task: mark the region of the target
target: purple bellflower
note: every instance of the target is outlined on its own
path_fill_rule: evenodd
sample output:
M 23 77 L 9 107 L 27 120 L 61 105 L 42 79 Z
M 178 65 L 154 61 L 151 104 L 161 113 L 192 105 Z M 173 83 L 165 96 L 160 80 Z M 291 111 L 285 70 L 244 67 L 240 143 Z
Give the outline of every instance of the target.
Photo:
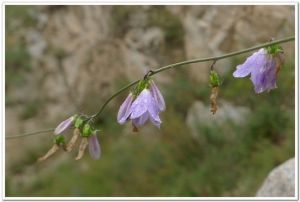
M 76 116 L 73 116 L 63 121 L 55 128 L 54 133 L 56 135 L 58 135 L 62 133 L 68 129 L 73 123 L 76 118 Z
M 266 49 L 263 49 L 263 48 L 258 51 L 254 53 L 249 57 L 246 60 L 243 64 L 239 65 L 238 65 L 236 70 L 233 74 L 234 77 L 238 77 L 239 78 L 248 76 L 250 74 L 250 78 L 254 86 L 254 89 L 256 93 L 261 93 L 265 91 L 269 91 L 275 88 L 277 88 L 276 82 L 277 76 L 277 74 L 280 68 L 282 61 L 282 57 L 281 53 L 274 55 L 276 54 L 269 54 Z
M 158 114 L 166 108 L 164 99 L 161 93 L 158 88 L 155 84 L 153 80 L 150 80 L 142 89 L 137 96 L 132 93 L 129 94 L 123 103 L 120 107 L 117 118 L 119 124 L 124 124 L 126 121 L 131 120 L 135 132 L 137 128 L 145 124 L 149 119 L 156 127 L 160 128 L 161 121 Z M 148 85 L 149 89 L 146 87 Z

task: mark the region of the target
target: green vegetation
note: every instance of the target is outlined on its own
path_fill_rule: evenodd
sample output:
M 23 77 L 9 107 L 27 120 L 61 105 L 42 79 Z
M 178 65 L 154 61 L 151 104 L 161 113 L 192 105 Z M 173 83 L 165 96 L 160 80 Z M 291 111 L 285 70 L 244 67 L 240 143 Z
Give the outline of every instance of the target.
M 5 6 L 6 10 L 5 11 L 6 18 L 5 23 L 6 30 L 5 31 L 5 67 L 6 85 L 16 85 L 20 86 L 25 84 L 26 80 L 23 75 L 27 72 L 31 70 L 30 57 L 26 49 L 25 39 L 18 34 L 10 34 L 13 33 L 20 33 L 26 27 L 34 26 L 36 22 L 34 18 L 29 13 L 35 8 L 31 6 L 15 6 L 9 5 L 11 6 Z M 17 16 L 15 15 L 17 12 Z

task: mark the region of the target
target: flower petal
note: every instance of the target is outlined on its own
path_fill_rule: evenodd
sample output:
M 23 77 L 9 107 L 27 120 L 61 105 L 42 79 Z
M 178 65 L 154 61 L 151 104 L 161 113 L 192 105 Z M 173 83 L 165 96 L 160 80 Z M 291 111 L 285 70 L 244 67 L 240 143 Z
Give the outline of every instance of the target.
M 160 129 L 160 124 L 162 123 L 160 119 L 159 120 L 153 119 L 150 115 L 150 119 L 153 124 L 159 129 Z
M 164 99 L 160 91 L 156 85 L 153 80 L 150 80 L 150 91 L 154 99 L 157 103 L 158 107 L 159 107 L 160 111 L 164 111 L 165 109 L 166 108 Z
M 91 135 L 88 140 L 89 144 L 89 150 L 90 156 L 94 159 L 99 159 L 101 154 L 101 150 L 100 145 L 97 138 L 97 135 Z
M 62 133 L 70 127 L 74 120 L 75 119 L 74 116 L 73 116 L 69 118 L 60 123 L 55 129 L 54 132 L 55 135 L 58 135 Z
M 259 68 L 259 67 L 264 60 L 266 55 L 266 53 L 264 49 L 260 49 L 260 50 L 254 53 L 249 57 L 246 60 L 243 64 L 239 65 L 238 65 L 236 70 L 233 74 L 234 77 L 245 77 L 251 73 L 255 68 Z
M 159 112 L 159 108 L 157 102 L 155 102 L 155 100 L 151 97 L 149 98 L 148 111 L 149 113 L 151 118 L 152 118 L 157 121 L 160 121 L 159 114 L 160 110 Z
M 257 93 L 261 93 L 267 90 L 270 90 L 276 88 L 276 60 L 271 56 L 267 56 L 265 59 L 264 63 L 261 63 L 261 65 L 259 69 L 257 69 L 251 73 L 251 79 L 254 85 L 255 92 Z
M 118 123 L 123 124 L 124 124 L 130 115 L 131 111 L 130 108 L 131 110 L 131 105 L 133 100 L 133 96 L 132 93 L 130 93 L 120 107 L 118 112 L 117 119 Z
M 131 107 L 131 114 L 130 119 L 134 119 L 138 117 L 139 117 L 146 112 L 149 104 L 149 97 L 153 99 L 151 95 L 149 90 L 148 89 L 144 89 L 132 104 Z
M 133 124 L 137 127 L 141 126 L 145 124 L 149 117 L 149 113 L 147 112 L 144 113 L 144 114 L 139 117 L 132 120 Z

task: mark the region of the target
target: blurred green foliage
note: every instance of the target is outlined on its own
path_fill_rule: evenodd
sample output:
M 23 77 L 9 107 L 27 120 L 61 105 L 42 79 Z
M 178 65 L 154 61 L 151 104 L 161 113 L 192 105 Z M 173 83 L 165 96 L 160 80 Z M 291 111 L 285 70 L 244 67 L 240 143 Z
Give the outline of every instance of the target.
M 130 133 L 130 127 L 117 125 L 116 118 L 118 104 L 122 102 L 126 95 L 117 98 L 114 104 L 105 109 L 105 117 L 101 117 L 96 123 L 102 131 L 99 137 L 103 153 L 100 160 L 94 161 L 87 154 L 80 162 L 72 159 L 76 154 L 59 153 L 43 165 L 33 165 L 38 156 L 46 152 L 48 148 L 42 148 L 38 151 L 28 151 L 28 159 L 18 162 L 6 177 L 6 196 L 118 196 L 254 196 L 257 190 L 271 169 L 295 155 L 294 141 L 295 133 L 295 114 L 294 91 L 295 77 L 293 61 L 287 61 L 279 74 L 278 83 L 278 88 L 268 93 L 255 94 L 250 79 L 234 79 L 231 74 L 234 67 L 244 61 L 246 55 L 234 57 L 234 64 L 231 70 L 220 78 L 224 81 L 220 87 L 220 99 L 227 100 L 238 106 L 244 106 L 249 108 L 251 112 L 245 125 L 239 125 L 228 121 L 221 125 L 209 127 L 198 127 L 199 138 L 194 138 L 185 123 L 189 107 L 197 100 L 202 100 L 209 108 L 210 87 L 208 83 L 199 83 L 190 81 L 186 72 L 183 68 L 174 71 L 174 82 L 170 85 L 160 86 L 165 97 L 168 109 L 160 115 L 163 121 L 161 130 L 150 130 L 156 132 L 149 132 L 143 129 L 138 133 Z M 166 30 L 166 40 L 178 48 L 182 46 L 182 28 L 177 19 L 165 11 L 164 7 L 152 8 L 150 24 L 162 27 Z M 113 6 L 113 20 L 115 28 L 115 34 L 120 36 L 127 28 L 125 22 L 138 7 L 132 6 Z M 6 72 L 16 64 L 26 64 L 28 59 L 23 44 L 22 57 L 18 56 L 19 52 L 10 51 L 17 43 L 7 43 L 6 57 L 17 58 L 6 61 Z M 29 183 L 16 185 L 12 180 L 13 176 L 22 174 L 26 167 L 33 167 L 34 174 Z M 128 82 L 121 78 L 116 84 L 122 86 Z M 64 156 L 65 158 L 57 160 L 58 156 Z M 6 81 L 13 79 L 6 76 Z M 52 143 L 49 139 L 49 148 Z
M 20 37 L 16 34 L 10 34 L 16 32 L 21 32 L 27 27 L 34 26 L 36 22 L 34 18 L 30 14 L 33 9 L 33 6 L 15 6 L 11 5 L 9 6 L 5 6 L 5 13 L 6 17 L 5 22 L 5 66 L 6 85 L 24 85 L 26 81 L 23 75 L 27 72 L 31 70 L 30 57 L 26 49 L 26 45 L 24 37 Z

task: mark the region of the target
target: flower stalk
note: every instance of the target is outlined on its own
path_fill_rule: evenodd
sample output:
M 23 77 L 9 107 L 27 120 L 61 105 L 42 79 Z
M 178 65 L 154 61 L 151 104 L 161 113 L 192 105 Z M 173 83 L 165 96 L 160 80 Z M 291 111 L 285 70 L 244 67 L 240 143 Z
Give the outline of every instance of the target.
M 189 60 L 172 64 L 165 66 L 162 67 L 155 70 L 150 70 L 147 75 L 147 77 L 149 77 L 164 71 L 178 67 L 183 66 L 188 64 L 205 62 L 210 61 L 214 61 L 223 59 L 242 54 L 263 48 L 271 46 L 276 44 L 280 44 L 295 40 L 295 36 L 291 36 L 283 39 L 271 41 L 272 42 L 265 43 L 249 48 L 238 51 L 233 52 L 219 56 L 197 59 Z M 100 108 L 97 113 L 87 118 L 86 121 L 89 122 L 94 120 L 98 118 L 101 114 L 105 108 L 110 102 L 112 100 L 120 94 L 126 90 L 140 82 L 140 80 L 136 80 L 128 84 L 119 90 L 106 100 L 102 106 Z M 48 129 L 46 130 L 38 131 L 30 133 L 20 134 L 22 135 L 9 136 L 5 138 L 7 139 L 11 139 L 23 137 L 40 134 L 42 133 L 46 133 L 55 130 L 53 129 Z M 277 70 L 278 73 L 280 67 Z

